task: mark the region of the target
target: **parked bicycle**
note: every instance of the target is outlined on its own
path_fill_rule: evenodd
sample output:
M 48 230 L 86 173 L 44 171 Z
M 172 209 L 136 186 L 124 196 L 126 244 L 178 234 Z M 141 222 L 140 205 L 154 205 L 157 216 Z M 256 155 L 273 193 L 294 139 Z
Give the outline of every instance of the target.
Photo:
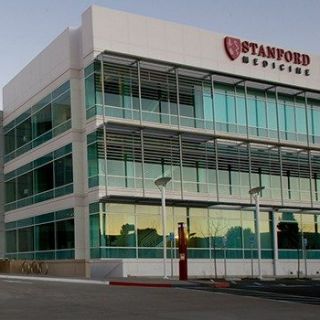
M 24 260 L 21 265 L 20 268 L 21 273 L 30 274 L 38 274 L 47 275 L 48 271 L 48 265 L 45 261 L 41 261 L 33 260 L 32 261 Z

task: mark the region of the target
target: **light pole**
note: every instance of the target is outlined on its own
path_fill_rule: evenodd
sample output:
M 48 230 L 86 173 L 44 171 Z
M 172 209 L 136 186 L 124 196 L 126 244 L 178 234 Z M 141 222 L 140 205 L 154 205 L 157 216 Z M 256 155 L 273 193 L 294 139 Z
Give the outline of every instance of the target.
M 227 274 L 227 270 L 226 255 L 227 239 L 227 238 L 225 235 L 223 238 L 224 255 L 224 278 L 226 281 Z
M 308 241 L 306 237 L 305 239 L 302 232 L 302 239 L 303 255 L 304 260 L 305 274 L 305 278 L 307 278 L 307 273 L 308 275 L 307 268 L 307 249 Z
M 166 256 L 167 258 L 166 249 L 166 215 L 165 196 L 165 189 L 166 185 L 170 182 L 171 178 L 172 177 L 158 177 L 154 182 L 161 192 L 162 213 L 162 219 L 163 239 L 163 275 L 164 279 L 167 279 L 166 266 Z
M 250 249 L 251 265 L 251 278 L 255 277 L 254 276 L 253 258 L 253 248 L 254 240 L 254 236 L 250 236 L 250 240 L 249 238 L 250 244 Z
M 258 186 L 260 187 L 256 187 L 249 190 L 249 194 L 254 197 L 256 206 L 256 217 L 255 221 L 256 233 L 257 249 L 258 253 L 258 277 L 261 281 L 262 277 L 261 268 L 261 247 L 260 228 L 260 215 L 259 208 L 260 210 L 259 200 L 260 192 L 266 187 L 262 186 Z

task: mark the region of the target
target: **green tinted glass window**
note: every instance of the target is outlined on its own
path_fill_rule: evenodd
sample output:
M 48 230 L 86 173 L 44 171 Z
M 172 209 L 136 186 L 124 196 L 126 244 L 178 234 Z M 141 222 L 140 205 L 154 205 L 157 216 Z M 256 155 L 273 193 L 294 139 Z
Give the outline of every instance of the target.
M 56 223 L 56 237 L 57 249 L 67 249 L 74 248 L 74 221 L 75 220 L 71 219 L 70 220 L 60 221 Z
M 215 96 L 215 118 L 217 122 L 227 123 L 227 111 L 226 96 L 223 94 L 217 93 Z
M 48 224 L 43 224 L 36 226 L 35 227 L 36 250 L 54 250 L 55 248 L 55 240 L 54 223 L 46 223 Z
M 88 146 L 88 175 L 89 177 L 93 176 L 98 175 L 98 162 L 97 149 L 97 145 L 95 144 L 91 144 L 93 145 Z
M 45 165 L 34 170 L 35 193 L 40 193 L 53 188 L 53 163 L 48 163 L 50 164 Z
M 6 133 L 4 138 L 5 142 L 5 153 L 7 154 L 15 150 L 16 146 L 15 145 L 15 129 L 13 129 Z
M 27 228 L 19 229 L 18 232 L 18 250 L 19 252 L 32 251 L 34 250 L 34 229 L 33 227 L 29 227 Z
M 16 230 L 11 230 L 13 231 L 7 231 L 6 234 L 6 251 L 9 253 L 13 253 L 17 251 L 17 239 Z
M 16 127 L 16 138 L 17 148 L 27 143 L 32 140 L 32 131 L 31 118 L 29 118 Z
M 49 104 L 37 113 L 35 115 L 33 118 L 34 137 L 37 137 L 48 131 L 52 128 L 52 121 L 51 108 L 51 104 Z
M 53 127 L 55 127 L 71 118 L 71 111 L 70 92 L 67 92 L 52 102 L 53 119 Z
M 72 156 L 71 154 L 69 155 L 54 161 L 55 182 L 55 187 L 58 187 L 72 182 L 73 181 L 73 177 L 72 172 L 73 174 L 72 167 Z
M 21 199 L 32 195 L 33 193 L 33 173 L 31 172 L 29 172 L 25 174 L 18 177 L 17 180 L 17 199 Z
M 14 120 L 4 127 L 5 135 L 5 157 L 4 161 L 7 162 L 44 143 L 54 137 L 71 128 L 71 118 L 70 95 L 70 82 L 68 81 L 48 95 L 25 112 L 21 114 Z
M 90 215 L 90 246 L 93 247 L 99 247 L 100 243 L 100 222 L 98 213 L 93 215 Z
M 12 179 L 12 180 L 5 182 L 5 199 L 6 203 L 8 203 L 12 202 L 16 200 L 16 179 Z
M 86 107 L 87 109 L 95 105 L 96 104 L 96 100 L 95 83 L 95 74 L 92 74 L 92 75 L 86 78 L 85 81 L 85 94 L 86 98 L 85 99 L 86 103 Z
M 295 110 L 296 112 L 296 121 L 297 131 L 298 133 L 302 133 L 306 134 L 306 117 L 305 110 L 306 109 L 297 107 Z

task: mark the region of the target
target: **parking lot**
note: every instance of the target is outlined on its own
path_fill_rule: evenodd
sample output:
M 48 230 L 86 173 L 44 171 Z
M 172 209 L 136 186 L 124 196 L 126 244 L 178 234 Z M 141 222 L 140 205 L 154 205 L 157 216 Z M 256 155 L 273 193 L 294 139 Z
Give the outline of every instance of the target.
M 283 317 L 294 319 L 319 319 L 320 306 L 315 305 L 303 304 L 295 302 L 277 301 L 248 296 L 229 294 L 219 291 L 196 290 L 185 288 L 151 288 L 112 286 L 101 284 L 67 283 L 14 279 L 0 279 L 0 319 L 8 320 L 13 319 L 121 319 L 205 319 L 258 319 L 277 319 Z
M 224 289 L 216 289 L 213 291 L 237 295 L 256 297 L 267 299 L 291 302 L 296 302 L 316 305 L 320 305 L 320 281 L 305 280 L 303 279 L 299 280 L 289 279 L 281 279 L 283 280 L 271 281 L 257 281 L 251 280 L 231 281 L 230 288 Z

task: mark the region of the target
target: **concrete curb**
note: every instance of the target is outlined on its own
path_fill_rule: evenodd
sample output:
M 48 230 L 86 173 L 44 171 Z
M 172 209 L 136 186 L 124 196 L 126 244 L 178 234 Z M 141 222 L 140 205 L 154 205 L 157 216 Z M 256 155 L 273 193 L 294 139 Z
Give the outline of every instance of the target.
M 55 282 L 66 283 L 91 284 L 113 286 L 139 287 L 160 288 L 197 288 L 201 287 L 214 288 L 230 288 L 230 282 L 226 281 L 199 282 L 195 281 L 186 282 L 179 283 L 178 281 L 168 282 L 163 282 L 141 281 L 119 280 L 111 280 L 107 281 L 84 279 L 79 279 L 59 278 L 43 276 L 42 277 L 36 276 L 5 275 L 0 275 L 0 279 L 8 280 L 29 281 Z
M 201 282 L 201 283 L 197 282 L 181 283 L 174 282 L 172 283 L 150 282 L 143 282 L 127 281 L 123 280 L 116 281 L 110 280 L 108 285 L 115 286 L 120 286 L 141 287 L 166 288 L 197 288 L 201 287 L 218 288 L 228 288 L 230 287 L 230 283 L 226 281 L 211 282 L 205 283 Z
M 215 282 L 212 282 L 211 285 L 212 287 L 217 288 L 230 288 L 230 282 L 226 281 L 219 281 Z
M 141 287 L 152 287 L 167 288 L 171 288 L 175 286 L 173 284 L 165 283 L 153 283 L 135 282 L 116 281 L 110 281 L 109 284 L 111 286 L 122 286 Z
M 89 284 L 109 285 L 109 281 L 104 281 L 80 279 L 76 279 L 58 278 L 47 277 L 27 276 L 18 276 L 0 275 L 0 279 L 11 280 L 29 280 L 42 281 L 55 282 L 70 283 Z

